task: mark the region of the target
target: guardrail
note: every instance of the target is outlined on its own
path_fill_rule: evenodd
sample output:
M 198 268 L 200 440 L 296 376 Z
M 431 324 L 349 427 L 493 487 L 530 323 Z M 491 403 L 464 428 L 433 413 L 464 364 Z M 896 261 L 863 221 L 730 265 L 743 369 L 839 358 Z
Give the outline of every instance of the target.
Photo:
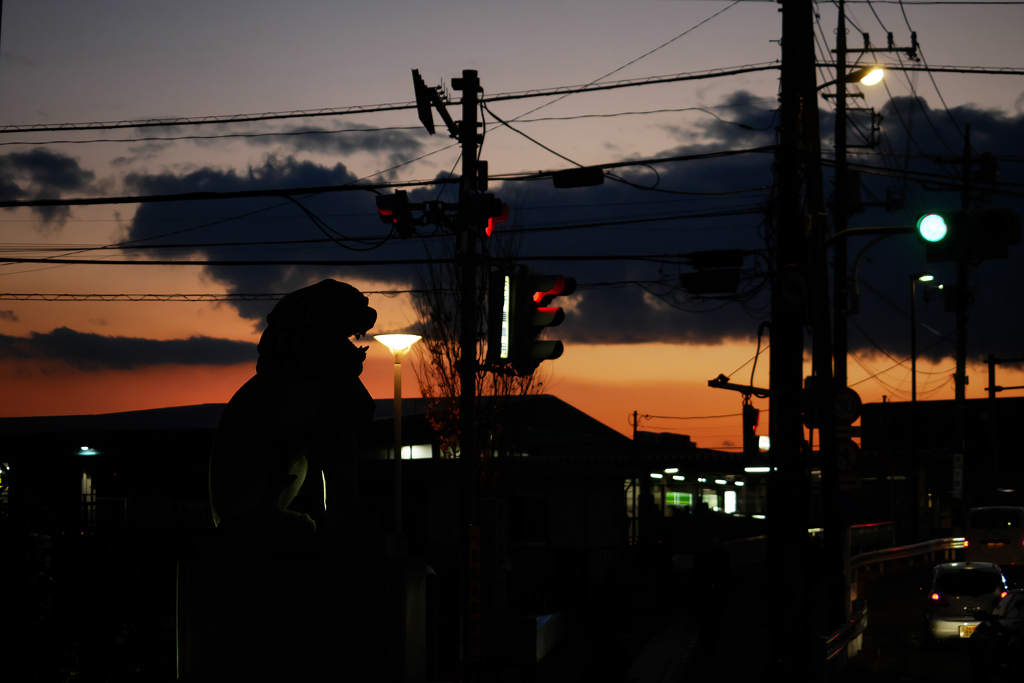
M 850 564 L 851 572 L 877 563 L 884 573 L 884 563 L 905 559 L 912 559 L 919 556 L 928 555 L 931 561 L 935 560 L 934 553 L 944 552 L 944 559 L 949 559 L 949 552 L 965 548 L 965 538 L 955 538 L 935 539 L 915 544 L 867 552 L 851 557 Z
M 824 639 L 825 661 L 828 662 L 849 647 L 852 642 L 864 632 L 868 623 L 868 616 L 866 604 L 861 601 L 861 609 L 857 611 L 850 617 L 849 621 Z
M 943 553 L 943 560 L 956 559 L 949 554 L 965 547 L 965 538 L 959 537 L 929 540 L 925 542 L 864 552 L 850 558 L 850 570 L 856 580 L 856 572 L 876 565 L 884 575 L 885 564 L 909 559 L 912 565 L 914 558 L 926 556 L 929 561 L 936 561 L 936 553 Z M 855 600 L 853 613 L 847 622 L 830 634 L 822 638 L 823 656 L 822 664 L 827 667 L 840 665 L 835 657 L 845 652 L 852 656 L 859 650 L 859 638 L 868 626 L 868 610 L 863 600 Z M 734 565 L 764 562 L 767 536 L 762 535 L 754 537 L 723 542 L 723 546 L 730 552 Z M 808 529 L 812 538 L 824 529 Z M 882 527 L 891 523 L 879 523 L 862 527 Z
M 884 573 L 885 564 L 902 560 L 913 561 L 915 557 L 928 556 L 930 561 L 935 561 L 935 553 L 943 552 L 945 560 L 951 559 L 949 553 L 965 547 L 964 538 L 945 538 L 927 541 L 920 543 L 872 551 L 859 554 L 850 558 L 850 569 L 856 582 L 856 571 L 878 565 L 880 573 Z M 824 643 L 824 654 L 826 667 L 835 658 L 844 652 L 851 656 L 861 649 L 859 638 L 867 628 L 867 607 L 862 599 L 854 601 L 854 611 L 848 622 L 823 639 Z

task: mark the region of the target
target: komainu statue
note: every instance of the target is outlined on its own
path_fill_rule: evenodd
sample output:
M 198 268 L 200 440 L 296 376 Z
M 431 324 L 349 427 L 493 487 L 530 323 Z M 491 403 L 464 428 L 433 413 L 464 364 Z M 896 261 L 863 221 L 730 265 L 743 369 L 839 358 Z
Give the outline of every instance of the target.
M 274 306 L 258 347 L 257 374 L 234 394 L 220 420 L 210 461 L 209 492 L 214 522 L 219 528 L 269 532 L 300 533 L 314 531 L 326 518 L 326 506 L 331 505 L 331 519 L 355 519 L 358 494 L 355 437 L 372 419 L 375 403 L 359 379 L 368 347 L 356 347 L 349 338 L 360 338 L 375 324 L 377 314 L 364 295 L 350 285 L 328 279 L 288 294 Z M 304 493 L 314 490 L 316 502 L 308 514 L 288 509 L 305 483 Z

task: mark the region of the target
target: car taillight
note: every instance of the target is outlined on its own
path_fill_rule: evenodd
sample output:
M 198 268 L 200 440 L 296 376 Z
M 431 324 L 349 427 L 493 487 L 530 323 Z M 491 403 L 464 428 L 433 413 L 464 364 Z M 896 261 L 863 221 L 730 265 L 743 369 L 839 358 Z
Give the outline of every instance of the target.
M 948 601 L 944 599 L 937 593 L 932 593 L 929 598 L 938 605 L 936 606 L 945 607 L 949 605 Z
M 962 547 L 967 548 L 969 545 L 969 541 L 965 540 L 964 541 L 964 546 Z
M 991 604 L 994 606 L 998 605 L 1001 600 L 1002 599 L 1006 597 L 1007 593 L 1006 591 L 1002 591 L 997 597 L 994 597 Z

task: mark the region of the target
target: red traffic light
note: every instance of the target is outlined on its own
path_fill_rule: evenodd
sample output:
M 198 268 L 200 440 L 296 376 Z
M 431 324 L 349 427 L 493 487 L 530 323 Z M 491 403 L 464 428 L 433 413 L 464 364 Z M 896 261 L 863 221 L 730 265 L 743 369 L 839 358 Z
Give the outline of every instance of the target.
M 394 224 L 401 239 L 405 239 L 415 234 L 412 211 L 408 198 L 407 191 L 400 190 L 391 195 L 380 195 L 375 198 L 380 220 L 385 223 Z
M 541 304 L 545 303 L 555 296 L 567 295 L 573 293 L 576 287 L 576 282 L 574 278 L 566 278 L 560 274 L 556 276 L 539 276 L 534 282 L 535 287 L 546 287 L 546 289 L 536 291 L 533 295 L 533 301 Z
M 500 214 L 496 216 L 492 216 L 488 218 L 488 224 L 486 230 L 486 234 L 489 238 L 495 229 L 496 225 L 499 223 L 505 222 L 509 217 L 509 209 L 507 203 L 502 203 L 502 209 Z

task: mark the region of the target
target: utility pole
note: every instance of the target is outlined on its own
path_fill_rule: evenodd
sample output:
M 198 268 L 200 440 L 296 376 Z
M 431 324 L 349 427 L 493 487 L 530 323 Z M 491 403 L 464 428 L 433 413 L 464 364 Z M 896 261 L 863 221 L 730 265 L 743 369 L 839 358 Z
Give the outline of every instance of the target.
M 807 251 L 806 214 L 803 202 L 805 128 L 808 116 L 817 114 L 814 78 L 813 7 L 812 0 L 782 0 L 782 44 L 780 145 L 776 160 L 779 182 L 772 288 L 772 347 L 770 373 L 770 431 L 772 439 L 768 485 L 768 559 L 769 583 L 772 587 L 770 612 L 780 615 L 781 622 L 769 634 L 769 677 L 798 681 L 807 677 L 809 634 L 804 586 L 805 561 L 807 544 L 806 501 L 807 481 L 800 399 L 803 371 L 803 332 L 808 302 L 805 296 L 793 293 L 807 290 Z
M 466 575 L 462 582 L 464 624 L 461 661 L 476 662 L 480 659 L 481 615 L 479 600 L 479 577 L 473 577 L 472 561 L 474 539 L 479 543 L 479 533 L 477 525 L 476 492 L 477 467 L 476 426 L 477 320 L 477 283 L 479 259 L 476 234 L 470 222 L 470 203 L 478 188 L 478 170 L 477 147 L 479 141 L 477 112 L 480 88 L 477 70 L 463 70 L 462 77 L 451 80 L 453 89 L 462 90 L 462 118 L 458 128 L 459 140 L 462 146 L 462 173 L 459 196 L 458 257 L 460 269 L 460 358 L 458 362 L 460 381 L 459 414 L 459 445 L 464 496 L 463 511 L 466 556 L 461 563 Z M 477 596 L 472 595 L 471 582 L 477 589 Z
M 477 283 L 479 259 L 476 234 L 469 222 L 471 196 L 477 192 L 477 147 L 480 137 L 476 131 L 478 125 L 477 112 L 480 87 L 477 70 L 463 70 L 462 78 L 452 79 L 452 88 L 462 91 L 462 119 L 459 125 L 459 136 L 462 148 L 462 174 L 459 197 L 461 228 L 458 233 L 458 254 L 461 281 L 460 292 L 460 358 L 458 364 L 460 380 L 459 420 L 460 426 L 460 454 L 468 488 L 467 516 L 470 523 L 475 523 L 476 427 L 475 413 L 477 358 Z
M 965 457 L 966 405 L 965 387 L 967 382 L 966 371 L 967 341 L 967 312 L 969 280 L 968 261 L 962 258 L 957 261 L 957 275 L 955 309 L 956 323 L 956 355 L 954 417 L 954 434 L 953 453 Z M 966 123 L 962 161 L 961 209 L 971 209 L 971 158 L 970 125 Z M 953 512 L 953 526 L 956 530 L 963 523 L 963 502 L 954 489 Z
M 847 75 L 846 58 L 849 53 L 868 54 L 894 52 L 904 52 L 913 61 L 918 61 L 916 33 L 911 33 L 911 47 L 895 47 L 892 33 L 888 33 L 887 48 L 871 48 L 869 34 L 863 34 L 864 48 L 848 49 L 845 13 L 845 0 L 838 0 L 839 13 L 835 52 L 836 57 L 835 150 L 834 204 L 833 209 L 834 234 L 838 234 L 847 229 L 850 207 L 847 203 L 848 198 L 853 196 L 854 182 L 859 183 L 859 179 L 851 178 L 846 158 L 848 145 L 847 128 L 847 97 L 864 97 L 860 94 L 848 94 L 846 90 L 847 80 L 855 80 L 855 72 Z M 837 390 L 847 386 L 848 378 L 847 356 L 848 346 L 848 324 L 847 319 L 849 303 L 847 268 L 848 261 L 846 237 L 836 239 L 833 250 L 834 260 L 833 286 L 834 290 L 834 365 L 835 385 Z
M 847 50 L 845 8 L 845 0 L 839 0 L 838 8 L 839 13 L 835 52 L 836 56 L 835 149 L 834 207 L 833 212 L 834 234 L 838 234 L 847 229 L 846 198 L 848 191 L 848 169 L 846 157 L 847 146 L 846 87 L 846 58 Z M 847 344 L 848 336 L 847 309 L 848 305 L 847 284 L 847 239 L 840 238 L 835 241 L 833 250 L 834 268 L 833 278 L 834 296 L 834 368 L 835 388 L 847 386 Z

